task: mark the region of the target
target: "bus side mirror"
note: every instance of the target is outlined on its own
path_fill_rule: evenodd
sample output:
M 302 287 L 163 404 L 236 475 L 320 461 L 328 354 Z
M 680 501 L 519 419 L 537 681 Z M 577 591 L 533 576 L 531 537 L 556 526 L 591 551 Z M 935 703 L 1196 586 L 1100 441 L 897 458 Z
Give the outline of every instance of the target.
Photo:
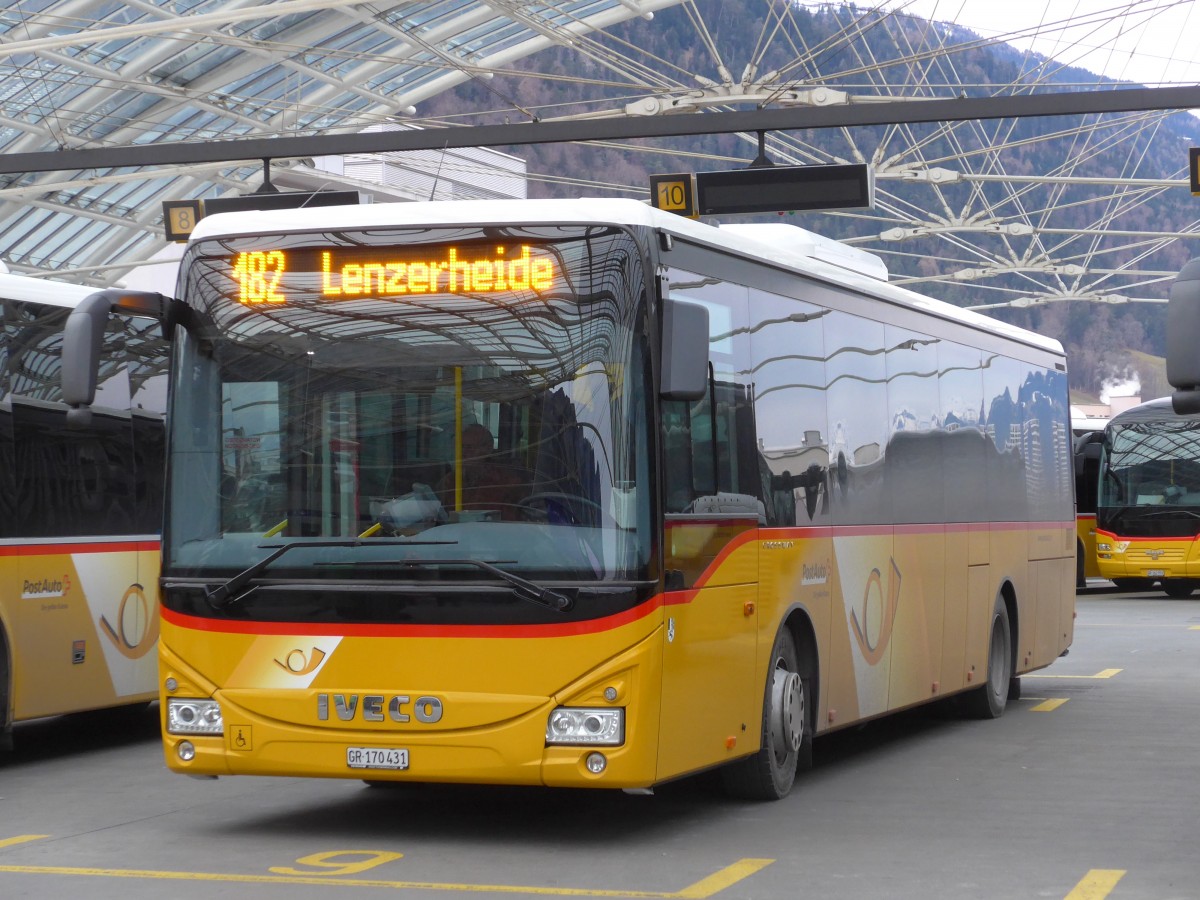
M 1166 371 L 1168 382 L 1177 389 L 1172 396 L 1173 406 L 1177 414 L 1200 414 L 1200 259 L 1193 259 L 1183 267 L 1170 289 L 1167 320 L 1167 348 Z
M 111 289 L 91 294 L 71 311 L 64 326 L 61 360 L 62 400 L 68 408 L 66 420 L 69 427 L 86 427 L 91 421 L 91 410 L 97 387 L 102 346 L 109 317 L 114 309 L 133 315 L 153 317 L 165 322 L 171 302 L 158 293 L 122 291 Z
M 664 311 L 662 341 L 660 393 L 663 399 L 693 401 L 704 397 L 708 388 L 708 363 L 709 321 L 708 310 L 703 306 L 666 297 L 664 301 Z
M 62 400 L 68 406 L 67 421 L 70 426 L 86 427 L 91 421 L 91 406 L 95 397 L 102 344 L 112 304 L 106 290 L 88 296 L 70 313 L 64 326 L 61 365 Z
M 1077 477 L 1085 474 L 1086 469 L 1088 462 L 1098 462 L 1101 455 L 1102 444 L 1097 441 L 1093 441 L 1084 445 L 1075 457 L 1075 469 Z

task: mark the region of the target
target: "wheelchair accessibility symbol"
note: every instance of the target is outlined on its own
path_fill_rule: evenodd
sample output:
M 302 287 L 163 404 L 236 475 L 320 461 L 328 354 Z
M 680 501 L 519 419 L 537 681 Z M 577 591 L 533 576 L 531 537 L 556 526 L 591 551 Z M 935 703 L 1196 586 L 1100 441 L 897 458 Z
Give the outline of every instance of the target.
M 249 751 L 253 749 L 252 730 L 252 726 L 248 725 L 231 725 L 229 729 L 229 738 L 230 750 L 239 751 Z

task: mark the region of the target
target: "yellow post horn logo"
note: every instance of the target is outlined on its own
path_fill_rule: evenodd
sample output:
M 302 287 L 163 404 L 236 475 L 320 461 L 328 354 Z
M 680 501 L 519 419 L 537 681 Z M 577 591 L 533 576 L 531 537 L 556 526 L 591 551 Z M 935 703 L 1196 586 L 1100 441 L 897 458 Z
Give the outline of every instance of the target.
M 860 650 L 868 664 L 874 666 L 882 660 L 891 636 L 898 607 L 901 580 L 901 576 L 893 558 L 891 558 L 886 599 L 883 590 L 881 573 L 878 568 L 872 569 L 864 590 L 861 621 L 857 610 L 851 610 L 851 622 Z M 871 610 L 873 591 L 879 605 L 879 622 L 878 631 L 873 641 L 868 631 L 869 614 Z
M 102 615 L 100 619 L 101 630 L 121 654 L 130 659 L 138 659 L 146 655 L 156 644 L 159 634 L 159 623 L 157 615 L 152 613 L 142 585 L 133 583 L 126 591 L 118 607 L 116 628 Z M 129 607 L 130 601 L 135 601 L 135 606 Z
M 321 664 L 326 654 L 319 648 L 313 646 L 311 654 L 307 656 L 302 649 L 294 649 L 287 654 L 283 660 L 277 659 L 273 660 L 278 666 L 291 675 L 301 676 L 313 673 Z

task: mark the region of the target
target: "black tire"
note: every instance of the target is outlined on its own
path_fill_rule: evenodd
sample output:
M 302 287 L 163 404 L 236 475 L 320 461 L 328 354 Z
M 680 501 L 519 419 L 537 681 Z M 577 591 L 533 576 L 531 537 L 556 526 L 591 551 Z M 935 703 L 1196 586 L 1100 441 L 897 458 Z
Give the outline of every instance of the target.
M 729 795 L 748 800 L 778 800 L 787 795 L 793 786 L 799 766 L 811 764 L 811 741 L 810 682 L 801 676 L 795 641 L 786 627 L 781 629 L 775 640 L 765 686 L 761 732 L 761 747 L 755 754 L 726 766 L 721 771 L 723 786 Z
M 0 624 L 0 751 L 11 751 L 13 746 L 12 737 L 12 724 L 9 720 L 12 684 L 7 637 L 4 627 Z
M 1019 676 L 1014 676 L 1010 678 L 1007 699 L 1009 704 L 1019 701 L 1021 697 L 1021 680 Z
M 1153 583 L 1151 580 L 1143 578 L 1116 578 L 1112 579 L 1113 584 L 1121 591 L 1128 592 L 1146 591 L 1152 589 Z
M 1191 596 L 1196 586 L 1195 582 L 1189 579 L 1170 579 L 1162 581 L 1161 587 L 1168 597 L 1175 599 L 1184 599 Z
M 1003 715 L 1009 698 L 1013 676 L 1012 653 L 1013 639 L 1008 612 L 1003 597 L 998 597 L 994 606 L 989 634 L 989 646 L 986 678 L 983 685 L 965 694 L 963 698 L 963 709 L 971 718 L 990 719 Z
M 1083 543 L 1080 540 L 1077 544 L 1076 584 L 1077 589 L 1086 587 L 1085 563 L 1085 552 Z

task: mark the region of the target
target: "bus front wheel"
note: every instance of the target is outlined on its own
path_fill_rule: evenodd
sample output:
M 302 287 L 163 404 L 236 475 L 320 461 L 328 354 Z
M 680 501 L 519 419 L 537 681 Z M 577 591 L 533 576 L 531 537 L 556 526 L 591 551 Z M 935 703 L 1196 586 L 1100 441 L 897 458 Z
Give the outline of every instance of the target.
M 1175 599 L 1184 599 L 1191 596 L 1196 586 L 1196 582 L 1189 579 L 1169 579 L 1162 582 L 1162 588 L 1168 597 Z
M 788 794 L 795 780 L 802 752 L 811 752 L 807 683 L 801 675 L 794 638 L 785 626 L 776 637 L 771 656 L 772 663 L 767 675 L 761 731 L 761 747 L 754 755 L 724 767 L 722 773 L 724 787 L 729 794 L 740 798 L 756 800 L 777 800 Z
M 964 709 L 973 718 L 997 718 L 1004 713 L 1009 696 L 1013 672 L 1012 663 L 1012 636 L 1009 615 L 1003 597 L 997 597 L 991 619 L 986 682 L 964 696 Z

